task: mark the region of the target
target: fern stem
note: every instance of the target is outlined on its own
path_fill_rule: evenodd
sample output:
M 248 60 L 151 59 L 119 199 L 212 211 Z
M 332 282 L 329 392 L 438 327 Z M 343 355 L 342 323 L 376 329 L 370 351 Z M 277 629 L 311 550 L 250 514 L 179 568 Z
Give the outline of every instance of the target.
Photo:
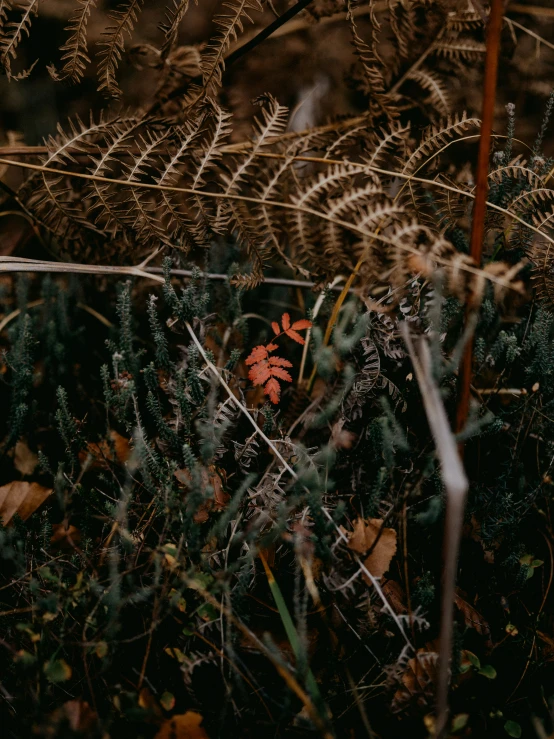
M 478 157 L 475 198 L 472 223 L 470 254 L 476 265 L 481 265 L 488 186 L 489 160 L 496 90 L 500 41 L 503 19 L 503 0 L 492 0 L 487 30 L 485 69 L 481 133 Z M 463 356 L 460 371 L 459 396 L 456 420 L 456 430 L 460 431 L 466 423 L 469 409 L 473 354 L 473 341 L 469 340 Z M 472 309 L 471 302 L 467 305 L 466 316 Z
M 251 51 L 268 38 L 276 31 L 308 6 L 314 0 L 299 0 L 295 5 L 291 7 L 266 27 L 259 32 L 251 39 L 236 49 L 226 57 L 225 61 L 226 67 L 234 63 L 240 58 Z

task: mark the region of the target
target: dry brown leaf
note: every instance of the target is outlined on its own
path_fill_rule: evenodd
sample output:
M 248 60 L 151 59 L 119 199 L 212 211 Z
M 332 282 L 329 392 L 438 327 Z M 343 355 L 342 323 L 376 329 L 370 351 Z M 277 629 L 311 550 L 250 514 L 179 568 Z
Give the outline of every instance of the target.
M 475 608 L 457 593 L 456 592 L 454 599 L 454 603 L 461 613 L 463 617 L 465 625 L 476 630 L 476 632 L 490 640 L 490 628 L 487 622 Z
M 204 501 L 194 515 L 194 521 L 197 523 L 203 523 L 208 520 L 210 510 L 220 511 L 225 508 L 231 496 L 224 490 L 221 478 L 213 465 L 207 469 L 202 467 L 201 475 L 204 491 L 209 485 L 213 490 L 213 499 Z M 191 476 L 189 470 L 185 469 L 177 469 L 174 474 L 178 481 L 188 488 L 191 482 Z
M 109 434 L 110 440 L 103 440 L 98 443 L 91 443 L 87 445 L 87 448 L 79 453 L 79 459 L 82 465 L 90 454 L 92 458 L 92 467 L 108 468 L 110 462 L 117 461 L 120 465 L 124 465 L 129 458 L 131 451 L 130 440 L 122 436 L 114 430 L 110 430 Z
M 435 698 L 437 676 L 438 652 L 419 649 L 414 657 L 409 660 L 400 678 L 400 684 L 395 693 L 392 704 L 393 711 L 398 712 L 403 710 L 412 704 L 422 707 L 433 705 Z
M 38 463 L 38 455 L 31 451 L 25 441 L 20 440 L 16 443 L 14 457 L 14 463 L 15 469 L 24 475 L 32 475 Z
M 401 585 L 397 582 L 393 580 L 387 580 L 381 587 L 382 591 L 395 613 L 399 614 L 403 614 L 407 613 L 407 609 L 405 601 L 405 594 Z
M 54 490 L 45 487 L 35 482 L 31 483 L 18 481 L 15 481 L 4 486 L 0 487 L 0 517 L 4 526 L 7 525 L 16 513 L 24 521 L 28 519 L 42 504 L 51 494 Z
M 77 546 L 81 539 L 81 533 L 73 524 L 66 528 L 65 523 L 61 523 L 53 524 L 52 529 L 52 535 L 50 541 L 52 545 L 64 549 L 74 549 L 76 544 Z
M 397 535 L 395 529 L 384 527 L 382 519 L 366 519 L 358 518 L 354 523 L 354 528 L 349 537 L 348 545 L 350 549 L 362 555 L 372 548 L 371 552 L 364 562 L 365 566 L 374 577 L 380 577 L 387 572 L 397 549 Z M 368 577 L 364 576 L 367 582 Z
M 162 724 L 154 739 L 209 739 L 208 735 L 201 725 L 203 719 L 202 715 L 194 711 L 188 711 L 184 714 L 176 715 Z

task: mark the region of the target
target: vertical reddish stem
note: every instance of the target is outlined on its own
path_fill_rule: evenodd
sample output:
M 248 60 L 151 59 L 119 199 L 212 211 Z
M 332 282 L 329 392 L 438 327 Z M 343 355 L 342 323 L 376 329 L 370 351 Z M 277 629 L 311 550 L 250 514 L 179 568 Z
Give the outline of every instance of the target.
M 470 254 L 477 266 L 481 265 L 488 183 L 490 148 L 493 123 L 500 42 L 503 18 L 503 0 L 491 0 L 489 17 L 487 25 L 485 71 L 483 91 L 482 119 L 477 168 L 476 187 L 472 224 Z M 459 381 L 459 396 L 456 421 L 456 430 L 460 431 L 464 426 L 468 416 L 473 355 L 473 340 L 470 339 L 462 359 Z M 469 299 L 466 312 L 471 311 L 471 304 Z

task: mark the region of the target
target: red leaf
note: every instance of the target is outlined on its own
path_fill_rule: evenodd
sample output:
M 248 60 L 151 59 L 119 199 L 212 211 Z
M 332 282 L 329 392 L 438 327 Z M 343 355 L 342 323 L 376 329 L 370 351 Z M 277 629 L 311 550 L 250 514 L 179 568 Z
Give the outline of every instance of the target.
M 288 313 L 284 313 L 282 316 L 281 321 L 283 329 L 286 332 L 290 327 L 290 317 Z
M 267 348 L 261 345 L 259 345 L 253 349 L 250 355 L 245 361 L 246 365 L 251 365 L 263 360 L 267 359 L 268 352 Z
M 253 383 L 255 385 L 261 385 L 265 383 L 271 376 L 270 366 L 269 366 L 268 362 L 264 360 L 256 364 L 250 369 L 249 374 L 249 378 Z
M 272 377 L 277 377 L 283 380 L 288 382 L 292 382 L 292 378 L 290 374 L 285 370 L 280 367 L 270 367 L 270 370 Z
M 270 400 L 275 404 L 279 403 L 280 391 L 281 389 L 279 383 L 276 379 L 272 378 L 267 383 L 264 389 L 264 393 L 269 396 Z
M 292 363 L 287 360 L 280 357 L 270 357 L 268 361 L 270 365 L 276 366 L 287 367 L 293 367 Z
M 312 322 L 307 319 L 303 319 L 296 321 L 292 324 L 291 328 L 293 329 L 300 330 L 311 328 L 312 324 Z
M 278 345 L 273 343 L 270 343 L 266 345 L 266 348 L 268 352 L 271 352 L 278 348 Z
M 305 339 L 299 334 L 295 331 L 289 328 L 285 332 L 287 336 L 295 341 L 300 344 L 303 345 L 305 344 Z
M 281 332 L 279 325 L 277 322 L 272 322 L 271 325 L 273 330 L 276 335 L 280 334 Z

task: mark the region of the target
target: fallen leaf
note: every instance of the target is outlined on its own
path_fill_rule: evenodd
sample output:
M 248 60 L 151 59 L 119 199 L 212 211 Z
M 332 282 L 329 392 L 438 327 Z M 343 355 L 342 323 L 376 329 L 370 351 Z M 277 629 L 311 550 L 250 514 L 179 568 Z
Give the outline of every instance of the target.
M 15 481 L 0 487 L 0 517 L 4 526 L 7 525 L 16 513 L 24 521 L 28 519 L 42 504 L 51 494 L 54 490 L 45 487 L 35 482 L 31 483 L 18 481 Z
M 224 509 L 230 499 L 230 495 L 224 490 L 222 481 L 214 466 L 207 468 L 201 468 L 201 476 L 203 491 L 209 486 L 213 489 L 213 498 L 205 500 L 199 507 L 194 516 L 195 523 L 203 523 L 208 520 L 210 511 L 214 510 L 218 511 Z M 191 481 L 191 476 L 189 470 L 185 469 L 177 469 L 174 474 L 177 480 L 186 487 L 190 487 Z
M 408 612 L 405 601 L 405 594 L 401 585 L 397 582 L 393 580 L 387 580 L 381 587 L 382 591 L 395 613 L 400 614 L 405 614 Z
M 209 739 L 208 735 L 201 725 L 203 719 L 202 715 L 194 711 L 188 711 L 184 714 L 176 715 L 170 719 L 163 722 L 155 738 L 156 739 Z
M 52 535 L 50 541 L 52 545 L 65 549 L 74 549 L 81 539 L 81 532 L 72 524 L 68 527 L 63 523 L 52 524 Z
M 368 550 L 373 549 L 364 561 L 364 565 L 374 577 L 380 577 L 387 572 L 397 549 L 397 535 L 395 529 L 384 527 L 382 519 L 366 519 L 358 518 L 354 523 L 354 528 L 349 537 L 348 548 L 364 556 Z M 364 579 L 369 583 L 369 578 L 364 575 Z
M 393 697 L 392 707 L 394 712 L 400 712 L 413 703 L 420 708 L 429 705 L 433 705 L 435 698 L 437 675 L 438 653 L 427 649 L 419 649 L 414 657 L 409 660 L 400 678 L 400 684 Z
M 114 430 L 109 431 L 110 442 L 106 438 L 98 443 L 91 443 L 87 445 L 87 448 L 79 453 L 79 461 L 83 464 L 89 455 L 92 457 L 92 467 L 108 469 L 110 462 L 117 461 L 120 465 L 124 465 L 129 458 L 131 452 L 130 441 Z
M 38 455 L 32 452 L 25 441 L 20 440 L 16 443 L 14 457 L 14 468 L 22 474 L 27 476 L 33 474 L 34 471 L 38 463 Z
M 485 637 L 489 642 L 491 633 L 488 623 L 474 607 L 460 596 L 457 592 L 454 597 L 454 603 L 462 615 L 466 626 L 475 629 L 477 633 Z

